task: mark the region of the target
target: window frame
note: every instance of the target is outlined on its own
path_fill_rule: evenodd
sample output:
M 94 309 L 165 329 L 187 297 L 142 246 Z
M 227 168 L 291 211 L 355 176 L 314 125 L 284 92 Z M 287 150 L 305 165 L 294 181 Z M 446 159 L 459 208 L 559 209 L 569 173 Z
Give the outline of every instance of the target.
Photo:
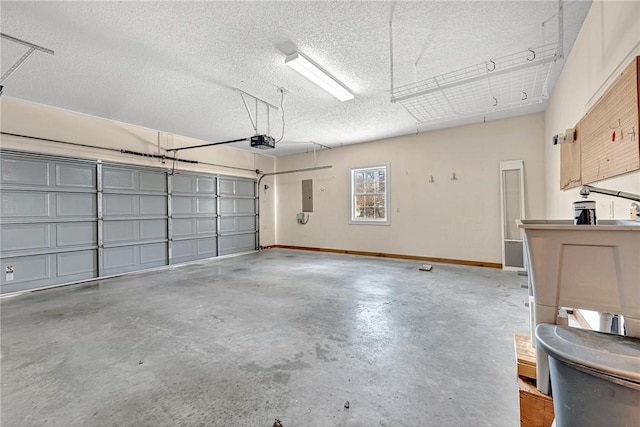
M 388 162 L 363 166 L 351 167 L 349 169 L 349 224 L 362 225 L 390 225 L 390 163 Z M 385 219 L 365 218 L 357 218 L 355 215 L 355 198 L 358 194 L 355 190 L 355 176 L 356 172 L 360 172 L 378 169 L 384 169 L 385 173 L 385 189 L 384 193 L 369 193 L 373 196 L 378 195 L 383 195 L 385 200 L 384 206 L 385 212 Z

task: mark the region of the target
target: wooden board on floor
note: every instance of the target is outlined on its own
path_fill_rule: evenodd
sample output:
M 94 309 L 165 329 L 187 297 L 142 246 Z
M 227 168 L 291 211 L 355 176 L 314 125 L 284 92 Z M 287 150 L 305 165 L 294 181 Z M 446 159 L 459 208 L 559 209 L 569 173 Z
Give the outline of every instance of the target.
M 532 346 L 530 335 L 520 334 L 515 334 L 514 337 L 518 376 L 532 379 L 536 379 L 536 359 L 535 350 Z
M 549 427 L 553 424 L 554 416 L 553 399 L 549 396 L 545 395 L 539 391 L 533 381 L 520 377 L 518 378 L 520 409 L 520 427 Z

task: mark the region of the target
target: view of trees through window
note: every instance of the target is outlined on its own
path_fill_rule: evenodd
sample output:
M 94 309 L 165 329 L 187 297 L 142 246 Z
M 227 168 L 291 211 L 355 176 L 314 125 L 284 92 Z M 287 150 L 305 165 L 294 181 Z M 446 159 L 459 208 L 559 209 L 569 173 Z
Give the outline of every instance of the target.
M 377 167 L 375 168 L 356 169 L 352 170 L 352 181 L 353 209 L 352 216 L 354 220 L 386 220 L 386 167 Z

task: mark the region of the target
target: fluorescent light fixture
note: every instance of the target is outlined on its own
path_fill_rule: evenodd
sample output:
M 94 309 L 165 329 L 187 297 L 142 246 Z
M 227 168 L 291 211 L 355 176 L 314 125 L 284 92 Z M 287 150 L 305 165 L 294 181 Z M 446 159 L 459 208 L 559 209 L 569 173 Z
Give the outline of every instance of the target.
M 354 95 L 338 81 L 320 67 L 298 52 L 295 52 L 286 58 L 285 63 L 299 73 L 334 96 L 342 102 L 353 99 Z

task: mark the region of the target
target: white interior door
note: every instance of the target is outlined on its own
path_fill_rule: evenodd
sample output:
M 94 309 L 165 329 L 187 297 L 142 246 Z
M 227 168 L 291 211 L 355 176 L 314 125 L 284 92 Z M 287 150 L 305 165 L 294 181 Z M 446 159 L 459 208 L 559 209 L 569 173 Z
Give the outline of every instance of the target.
M 517 271 L 522 271 L 525 269 L 524 264 L 524 249 L 522 231 L 517 227 L 516 220 L 525 218 L 524 189 L 523 164 L 523 160 L 500 161 L 501 216 L 502 224 L 502 262 L 504 270 Z

